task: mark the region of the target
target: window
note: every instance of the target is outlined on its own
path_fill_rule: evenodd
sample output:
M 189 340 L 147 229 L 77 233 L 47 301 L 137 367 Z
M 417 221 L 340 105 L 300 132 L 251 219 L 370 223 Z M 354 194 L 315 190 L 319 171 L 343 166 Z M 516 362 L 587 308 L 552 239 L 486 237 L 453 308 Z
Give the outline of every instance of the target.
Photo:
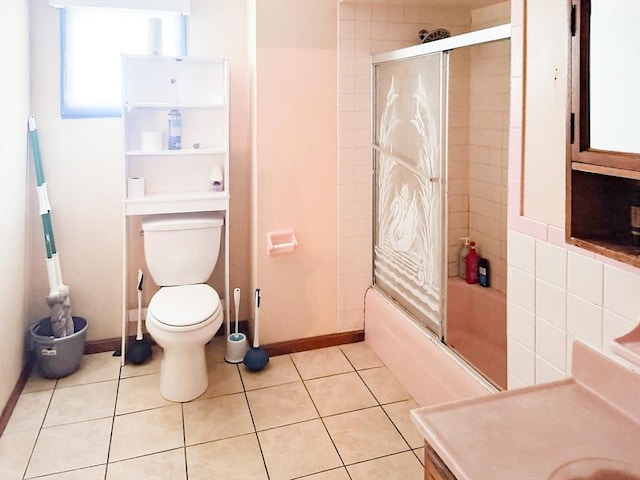
M 150 54 L 149 48 L 152 18 L 161 19 L 162 54 L 172 56 L 186 55 L 186 19 L 180 12 L 171 12 L 130 9 L 86 7 L 72 7 L 60 9 L 61 60 L 60 71 L 60 97 L 62 118 L 115 117 L 121 115 L 121 54 Z

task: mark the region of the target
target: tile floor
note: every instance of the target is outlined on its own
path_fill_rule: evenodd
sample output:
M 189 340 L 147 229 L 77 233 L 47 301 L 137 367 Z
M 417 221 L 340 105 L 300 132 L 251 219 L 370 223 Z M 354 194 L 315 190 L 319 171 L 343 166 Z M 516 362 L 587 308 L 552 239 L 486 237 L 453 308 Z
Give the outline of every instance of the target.
M 224 363 L 224 337 L 217 337 L 207 347 L 210 380 L 208 390 L 196 400 L 183 404 L 164 401 L 159 392 L 159 373 L 162 349 L 154 350 L 154 358 L 143 366 L 127 365 L 121 368 L 119 358 L 106 353 L 85 356 L 79 370 L 67 378 L 51 381 L 32 373 L 0 441 L 0 478 L 4 480 L 40 478 L 62 480 L 164 479 L 177 480 L 221 479 L 228 480 L 274 480 L 303 478 L 311 480 L 423 479 L 423 440 L 409 418 L 409 411 L 418 406 L 364 342 L 274 357 L 262 373 L 247 372 L 243 366 Z

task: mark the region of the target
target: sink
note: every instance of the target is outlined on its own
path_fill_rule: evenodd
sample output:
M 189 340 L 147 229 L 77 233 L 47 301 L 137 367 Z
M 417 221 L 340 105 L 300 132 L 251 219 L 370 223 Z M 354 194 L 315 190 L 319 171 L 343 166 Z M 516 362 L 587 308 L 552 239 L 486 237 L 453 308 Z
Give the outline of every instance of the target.
M 640 322 L 632 331 L 620 337 L 613 339 L 611 343 L 611 347 L 612 351 L 627 360 L 640 367 Z
M 608 458 L 602 458 L 592 457 L 590 458 L 584 458 L 565 463 L 553 472 L 548 480 L 640 480 L 640 466 Z

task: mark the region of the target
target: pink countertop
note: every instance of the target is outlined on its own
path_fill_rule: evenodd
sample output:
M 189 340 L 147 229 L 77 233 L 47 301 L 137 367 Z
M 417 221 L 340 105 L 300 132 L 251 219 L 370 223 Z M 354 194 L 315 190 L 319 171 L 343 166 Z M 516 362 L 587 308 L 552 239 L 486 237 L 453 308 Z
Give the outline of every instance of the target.
M 550 478 L 565 466 L 596 457 L 604 460 L 592 462 L 590 474 L 601 474 L 608 459 L 617 465 L 616 474 L 624 472 L 624 479 L 640 479 L 640 376 L 630 371 L 576 341 L 574 345 L 572 376 L 565 380 L 509 391 L 472 399 L 412 410 L 412 418 L 428 442 L 459 480 L 510 479 L 533 480 Z M 608 477 L 596 476 L 581 477 L 574 475 L 562 478 L 600 479 Z

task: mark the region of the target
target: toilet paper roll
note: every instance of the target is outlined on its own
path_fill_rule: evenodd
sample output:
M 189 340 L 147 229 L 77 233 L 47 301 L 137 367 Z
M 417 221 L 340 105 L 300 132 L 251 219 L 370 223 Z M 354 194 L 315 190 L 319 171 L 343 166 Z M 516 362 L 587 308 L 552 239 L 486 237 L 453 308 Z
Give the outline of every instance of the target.
M 152 55 L 162 55 L 162 20 L 159 18 L 149 18 L 148 27 L 148 53 Z
M 159 151 L 163 149 L 163 132 L 141 132 L 141 150 L 147 152 Z
M 142 198 L 145 196 L 145 179 L 142 177 L 132 177 L 127 179 L 127 194 L 129 199 Z

